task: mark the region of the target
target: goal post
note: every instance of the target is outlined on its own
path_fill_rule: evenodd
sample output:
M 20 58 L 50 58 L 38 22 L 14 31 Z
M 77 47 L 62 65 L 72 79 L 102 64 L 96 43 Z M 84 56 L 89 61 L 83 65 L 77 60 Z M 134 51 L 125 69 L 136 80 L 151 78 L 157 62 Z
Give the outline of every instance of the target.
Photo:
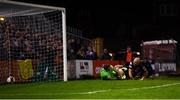
M 67 81 L 67 43 L 66 30 L 66 14 L 65 9 L 62 13 L 63 21 L 62 25 L 63 23 L 63 49 L 64 53 L 63 51 L 64 56 L 63 54 L 64 64 L 63 62 L 64 66 L 63 64 L 64 68 L 64 81 Z
M 1 7 L 0 14 L 0 41 L 1 43 L 0 48 L 0 53 L 5 54 L 0 56 L 0 83 L 5 83 L 7 78 L 11 76 L 15 77 L 16 82 L 25 82 L 44 81 L 48 80 L 49 81 L 53 81 L 62 80 L 67 81 L 67 56 L 66 21 L 66 12 L 65 8 L 48 6 L 21 2 L 5 0 L 0 0 L 0 9 Z

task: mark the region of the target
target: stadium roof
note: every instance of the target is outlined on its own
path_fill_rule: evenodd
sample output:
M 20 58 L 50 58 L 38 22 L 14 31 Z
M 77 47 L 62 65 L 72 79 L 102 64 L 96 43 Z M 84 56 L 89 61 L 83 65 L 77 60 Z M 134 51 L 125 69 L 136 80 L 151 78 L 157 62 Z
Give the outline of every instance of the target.
M 65 11 L 65 9 L 60 7 L 56 7 L 41 5 L 34 4 L 28 3 L 19 2 L 6 0 L 0 0 L 0 16 L 6 16 L 6 17 L 14 15 L 12 16 L 19 16 L 30 15 L 39 13 L 48 12 L 54 10 L 61 10 Z

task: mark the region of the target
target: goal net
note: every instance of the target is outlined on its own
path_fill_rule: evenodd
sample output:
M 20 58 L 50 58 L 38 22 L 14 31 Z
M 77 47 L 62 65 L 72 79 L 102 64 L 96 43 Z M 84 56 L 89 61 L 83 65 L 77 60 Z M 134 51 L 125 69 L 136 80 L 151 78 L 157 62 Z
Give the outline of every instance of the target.
M 25 82 L 33 82 L 50 81 L 67 80 L 67 75 L 66 71 L 67 66 L 66 47 L 66 31 L 65 14 L 65 10 L 64 8 L 44 6 L 17 2 L 9 1 L 0 1 L 0 83 L 6 83 L 8 77 L 14 77 L 9 81 L 11 82 L 15 81 L 16 83 Z
M 156 72 L 166 74 L 176 73 L 177 71 L 177 66 L 178 62 L 177 55 L 178 57 L 177 46 L 177 41 L 170 39 L 172 40 L 158 40 L 150 41 L 146 41 L 142 43 L 144 45 L 142 45 L 143 50 L 142 54 L 143 52 L 143 58 L 150 60 L 154 65 Z

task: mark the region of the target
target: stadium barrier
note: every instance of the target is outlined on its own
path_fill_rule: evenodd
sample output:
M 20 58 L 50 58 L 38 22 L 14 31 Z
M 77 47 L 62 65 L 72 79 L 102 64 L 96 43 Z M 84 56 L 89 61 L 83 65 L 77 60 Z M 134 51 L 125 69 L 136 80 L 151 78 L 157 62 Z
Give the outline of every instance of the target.
M 84 76 L 93 76 L 93 61 L 91 60 L 76 60 L 76 79 L 82 78 Z
M 67 65 L 67 75 L 68 79 L 75 79 L 76 77 L 76 60 L 68 60 Z
M 35 78 L 38 71 L 38 62 L 40 61 L 36 60 L 27 59 L 25 60 L 15 60 L 10 63 L 7 62 L 9 61 L 0 61 L 0 79 L 1 83 L 5 83 L 9 74 L 9 72 L 15 77 L 16 83 L 21 83 L 37 81 L 38 80 L 34 80 L 39 78 Z M 67 64 L 67 67 L 68 79 L 82 79 L 83 76 L 91 76 L 94 78 L 99 78 L 99 73 L 100 69 L 103 64 L 110 64 L 114 66 L 114 65 L 121 64 L 121 61 L 117 61 L 101 60 L 69 60 Z M 155 67 L 156 71 L 161 72 L 172 71 L 176 71 L 176 64 L 174 63 L 155 63 Z M 11 67 L 7 67 L 9 66 L 9 63 Z M 55 62 L 58 63 L 60 62 Z M 57 75 L 60 76 L 62 75 Z
M 162 73 L 175 72 L 177 71 L 176 64 L 177 63 L 172 62 L 169 62 L 165 63 L 155 63 L 155 68 L 156 72 Z
M 79 79 L 83 77 L 84 76 L 92 76 L 93 78 L 97 78 L 99 77 L 99 73 L 100 69 L 103 64 L 110 64 L 114 66 L 114 65 L 121 64 L 121 61 L 117 61 L 101 60 L 70 60 L 72 61 L 68 61 L 68 78 L 71 79 Z
M 27 82 L 32 81 L 33 74 L 36 72 L 35 68 L 37 64 L 37 60 L 34 60 L 29 59 L 25 60 L 14 60 L 10 62 L 12 63 L 10 63 L 7 61 L 0 61 L 0 79 L 1 83 L 5 83 L 7 78 L 8 78 L 9 74 L 10 72 L 14 78 L 15 76 L 15 79 L 17 83 L 22 82 Z
M 7 61 L 0 61 L 0 82 L 5 83 L 6 82 L 6 78 L 7 80 L 9 73 L 8 75 L 9 71 L 9 70 L 8 66 Z
M 6 83 L 6 81 L 10 73 L 15 77 L 16 83 L 21 83 L 30 82 L 34 81 L 35 82 L 37 78 L 35 78 L 38 71 L 38 60 L 27 59 L 25 60 L 14 60 L 10 62 L 12 63 L 8 63 L 8 61 L 0 61 L 0 79 L 1 83 Z M 68 60 L 67 67 L 68 80 L 69 79 L 83 79 L 83 76 L 87 76 L 91 76 L 91 78 L 99 78 L 99 71 L 103 64 L 109 64 L 114 65 L 121 64 L 123 63 L 119 60 L 114 61 L 106 60 Z M 176 64 L 174 63 L 155 63 L 155 70 L 159 72 L 172 72 L 172 71 L 176 72 Z M 62 75 L 62 73 L 58 73 L 58 76 L 60 76 Z M 56 62 L 57 64 L 61 62 Z M 55 65 L 54 67 L 56 67 Z M 87 78 L 89 77 L 85 77 Z M 10 66 L 12 67 L 9 67 Z
M 35 78 L 37 74 L 38 70 L 38 60 L 27 59 L 25 60 L 14 60 L 10 63 L 7 62 L 9 61 L 0 61 L 0 79 L 1 83 L 6 83 L 6 81 L 9 75 L 9 72 L 15 77 L 16 83 L 22 83 L 20 82 L 26 83 L 24 82 L 29 82 L 38 81 L 34 79 L 38 79 L 39 78 Z M 114 65 L 121 64 L 121 61 L 117 61 L 99 60 L 70 60 L 69 59 L 67 67 L 68 66 L 67 70 L 68 72 L 68 79 L 81 79 L 83 75 L 84 76 L 91 76 L 94 78 L 98 78 L 99 76 L 99 71 L 102 65 L 105 64 L 109 64 Z M 10 64 L 10 68 L 9 65 L 9 64 Z M 57 63 L 59 63 L 58 61 Z

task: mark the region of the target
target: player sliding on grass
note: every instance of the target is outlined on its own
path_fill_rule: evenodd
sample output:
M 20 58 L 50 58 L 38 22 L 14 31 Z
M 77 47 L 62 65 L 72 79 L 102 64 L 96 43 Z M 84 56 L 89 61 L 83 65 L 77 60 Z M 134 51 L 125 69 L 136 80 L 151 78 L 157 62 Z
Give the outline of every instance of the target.
M 147 75 L 151 73 L 151 72 L 150 68 L 151 70 L 151 66 L 147 65 L 147 63 L 140 60 L 140 58 L 136 57 L 133 61 L 133 63 L 132 61 L 128 67 L 128 75 L 129 79 L 136 79 L 143 80 L 149 76 Z
M 131 62 L 129 66 L 117 65 L 114 66 L 114 67 L 111 65 L 107 65 L 109 64 L 103 65 L 103 66 L 100 71 L 100 75 L 102 79 L 136 79 L 143 80 L 151 75 L 151 70 L 152 72 L 151 68 L 152 69 L 147 62 L 141 61 L 140 58 L 138 58 L 138 57 L 134 59 L 133 62 Z
M 125 73 L 127 70 L 127 68 L 126 68 L 121 65 L 117 65 L 113 67 L 113 66 L 108 64 L 104 64 L 100 70 L 100 73 L 101 79 L 105 80 L 118 79 L 126 79 L 126 77 Z

